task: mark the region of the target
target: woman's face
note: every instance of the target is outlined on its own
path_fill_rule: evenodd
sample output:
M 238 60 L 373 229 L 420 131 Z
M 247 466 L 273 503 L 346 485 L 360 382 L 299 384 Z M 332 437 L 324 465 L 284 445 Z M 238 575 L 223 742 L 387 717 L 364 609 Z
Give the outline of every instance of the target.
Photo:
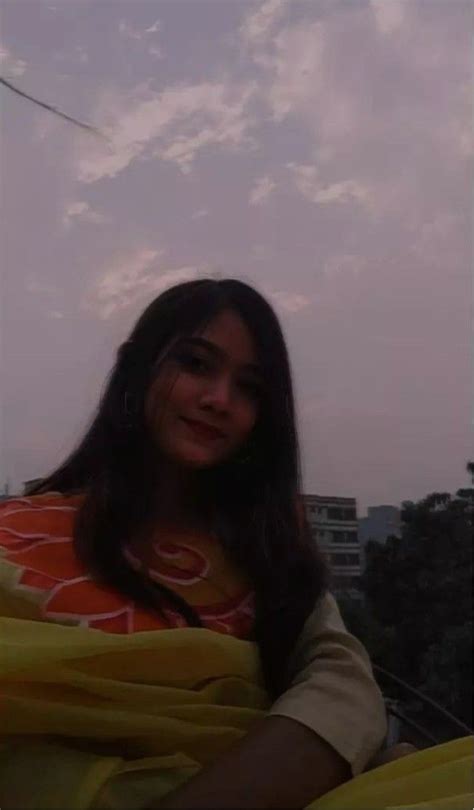
M 207 468 L 219 463 L 237 451 L 247 440 L 257 420 L 262 384 L 254 342 L 249 331 L 239 315 L 231 310 L 225 310 L 212 321 L 202 333 L 179 341 L 161 367 L 147 394 L 145 409 L 147 423 L 157 445 L 167 458 L 181 466 L 192 468 Z

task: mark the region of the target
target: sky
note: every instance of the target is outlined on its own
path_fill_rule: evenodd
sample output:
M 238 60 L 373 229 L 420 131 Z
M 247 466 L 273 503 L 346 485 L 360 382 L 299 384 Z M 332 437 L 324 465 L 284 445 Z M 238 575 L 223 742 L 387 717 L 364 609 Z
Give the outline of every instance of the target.
M 56 117 L 1 87 L 1 158 L 2 169 L 0 480 L 18 492 L 24 480 L 44 475 L 58 465 L 84 432 L 114 361 L 116 350 L 145 306 L 163 290 L 181 281 L 210 275 L 239 278 L 263 292 L 279 316 L 290 351 L 297 406 L 305 492 L 356 498 L 359 516 L 371 505 L 394 504 L 469 485 L 465 464 L 473 457 L 472 298 L 472 3 L 460 0 L 135 0 L 1 0 L 0 74 L 23 90 L 100 129 L 102 138 Z

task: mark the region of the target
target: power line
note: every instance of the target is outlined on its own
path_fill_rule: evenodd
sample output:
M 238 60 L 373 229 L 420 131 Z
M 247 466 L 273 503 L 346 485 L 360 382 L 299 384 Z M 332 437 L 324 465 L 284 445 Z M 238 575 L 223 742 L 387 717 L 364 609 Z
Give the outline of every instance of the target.
M 107 140 L 111 140 L 106 135 L 97 128 L 83 122 L 82 122 L 75 118 L 62 112 L 55 107 L 37 99 L 21 90 L 1 76 L 0 78 L 0 83 L 16 94 L 30 101 L 46 110 L 91 133 Z

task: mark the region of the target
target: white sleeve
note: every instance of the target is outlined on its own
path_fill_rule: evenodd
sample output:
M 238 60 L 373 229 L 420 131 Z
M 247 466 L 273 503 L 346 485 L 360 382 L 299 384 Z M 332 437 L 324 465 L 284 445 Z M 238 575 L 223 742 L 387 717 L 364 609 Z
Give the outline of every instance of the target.
M 318 602 L 314 610 L 307 620 L 299 637 L 290 661 L 291 683 L 287 691 L 279 697 L 270 709 L 270 714 L 288 717 L 297 721 L 310 728 L 332 746 L 350 765 L 354 776 L 361 772 L 381 747 L 387 732 L 387 718 L 383 697 L 374 677 L 369 657 L 364 647 L 345 627 L 336 600 L 330 593 L 326 593 Z

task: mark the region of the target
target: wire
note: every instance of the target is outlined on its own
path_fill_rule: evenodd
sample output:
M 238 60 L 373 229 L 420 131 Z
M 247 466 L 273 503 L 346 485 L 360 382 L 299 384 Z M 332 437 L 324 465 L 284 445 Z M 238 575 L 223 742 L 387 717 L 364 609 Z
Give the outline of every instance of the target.
M 439 745 L 441 741 L 434 736 L 428 731 L 423 727 L 412 719 L 407 717 L 404 713 L 400 712 L 399 710 L 392 707 L 387 708 L 388 713 L 397 718 L 401 720 L 408 726 L 414 729 L 422 736 L 430 742 L 435 745 Z
M 110 141 L 110 139 L 102 132 L 97 128 L 82 122 L 77 119 L 62 112 L 55 107 L 37 99 L 21 90 L 7 80 L 3 77 L 0 77 L 0 83 L 16 94 L 30 101 L 46 110 L 95 135 Z
M 405 688 L 408 691 L 415 695 L 427 704 L 438 710 L 442 714 L 470 735 L 474 733 L 472 729 L 456 717 L 444 707 L 397 676 L 381 667 L 377 665 L 373 664 L 373 668 L 375 672 L 379 672 Z

